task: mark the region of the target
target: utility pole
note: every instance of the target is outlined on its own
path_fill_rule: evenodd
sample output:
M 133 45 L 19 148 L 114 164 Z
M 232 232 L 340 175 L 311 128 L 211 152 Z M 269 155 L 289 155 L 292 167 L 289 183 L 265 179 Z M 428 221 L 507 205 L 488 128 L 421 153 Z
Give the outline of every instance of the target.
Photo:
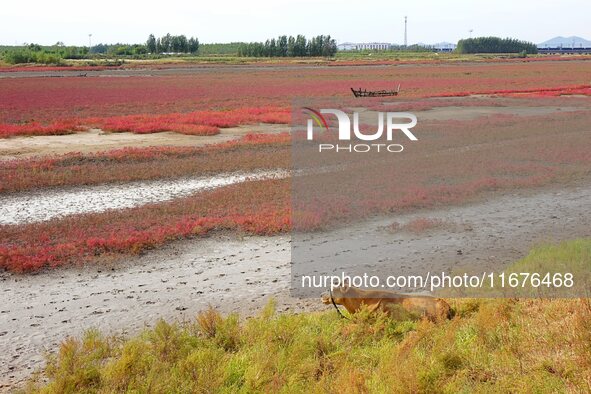
M 407 37 L 407 16 L 405 16 L 405 23 L 404 40 L 404 44 L 405 48 L 406 48 L 408 44 Z
M 89 40 L 89 51 L 88 51 L 90 54 L 92 46 L 91 40 L 92 34 L 88 34 Z
M 472 38 L 473 29 L 471 29 L 469 30 L 470 38 Z

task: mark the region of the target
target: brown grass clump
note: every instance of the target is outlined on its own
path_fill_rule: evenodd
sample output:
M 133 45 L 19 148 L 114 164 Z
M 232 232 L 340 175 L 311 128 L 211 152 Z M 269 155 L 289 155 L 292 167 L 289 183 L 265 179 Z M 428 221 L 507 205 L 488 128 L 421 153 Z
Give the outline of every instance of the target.
M 589 392 L 591 388 L 591 302 L 587 299 L 454 299 L 450 300 L 455 318 L 437 323 L 405 317 L 397 319 L 363 310 L 351 316 L 351 320 L 341 319 L 333 312 L 276 315 L 273 301 L 258 316 L 241 322 L 236 314 L 223 317 L 211 308 L 199 314 L 194 322 L 181 325 L 159 321 L 154 328 L 130 339 L 104 337 L 97 330 L 89 331 L 82 339 L 67 339 L 61 346 L 57 354 L 49 358 L 46 368 L 31 381 L 26 391 L 35 393 L 190 392 L 336 392 L 364 393 L 369 392 L 408 393 L 506 392 L 517 393 L 546 392 Z M 576 240 L 551 247 L 539 247 L 516 265 L 529 266 L 534 261 L 566 262 L 574 259 L 589 266 L 590 240 Z
M 69 339 L 62 344 L 57 355 L 51 359 L 39 379 L 48 377 L 49 383 L 31 382 L 26 391 L 49 393 L 99 392 L 247 392 L 331 392 L 336 386 L 350 393 L 375 392 L 411 393 L 416 392 L 539 392 L 588 391 L 591 377 L 591 314 L 588 300 L 503 300 L 451 300 L 457 316 L 452 320 L 435 324 L 427 321 L 396 320 L 362 311 L 350 320 L 340 319 L 332 312 L 291 315 L 262 315 L 239 323 L 237 316 L 222 317 L 211 309 L 199 315 L 195 323 L 182 325 L 159 322 L 155 328 L 126 341 L 102 336 L 92 330 L 81 340 Z
M 393 233 L 399 232 L 403 231 L 412 233 L 416 235 L 424 233 L 433 230 L 441 229 L 452 226 L 452 224 L 447 222 L 444 220 L 436 218 L 424 218 L 422 217 L 411 220 L 403 225 L 397 222 L 394 222 L 387 226 L 387 230 Z

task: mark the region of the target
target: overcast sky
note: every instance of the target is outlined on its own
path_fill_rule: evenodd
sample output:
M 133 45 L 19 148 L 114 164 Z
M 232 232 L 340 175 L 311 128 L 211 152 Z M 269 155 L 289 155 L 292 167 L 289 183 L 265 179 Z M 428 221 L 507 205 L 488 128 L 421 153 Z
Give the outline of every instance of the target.
M 473 36 L 489 36 L 514 37 L 538 43 L 559 35 L 566 36 L 577 35 L 591 40 L 591 0 L 449 0 L 409 0 L 405 2 L 381 0 L 349 1 L 345 0 L 209 0 L 205 2 L 182 0 L 137 1 L 113 0 L 89 1 L 57 0 L 4 1 L 0 6 L 0 44 L 10 45 L 34 42 L 49 45 L 61 41 L 68 45 L 88 45 L 88 34 L 92 33 L 92 43 L 143 43 L 151 32 L 158 36 L 168 33 L 198 37 L 202 43 L 244 41 L 260 41 L 282 34 L 290 35 L 303 34 L 307 36 L 330 34 L 340 42 L 379 42 L 402 43 L 404 39 L 404 16 L 409 15 L 408 29 L 409 43 L 433 43 L 445 41 L 455 42 L 470 35 L 469 30 L 474 29 Z

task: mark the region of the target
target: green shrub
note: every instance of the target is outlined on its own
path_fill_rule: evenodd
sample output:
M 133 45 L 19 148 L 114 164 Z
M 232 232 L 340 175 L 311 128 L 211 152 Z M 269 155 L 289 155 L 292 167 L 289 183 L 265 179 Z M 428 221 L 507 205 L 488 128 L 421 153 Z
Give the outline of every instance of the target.
M 40 49 L 14 49 L 12 50 L 8 50 L 4 55 L 4 61 L 9 64 L 39 63 L 40 64 L 52 64 L 59 65 L 64 63 L 62 57 L 57 54 L 48 52 Z

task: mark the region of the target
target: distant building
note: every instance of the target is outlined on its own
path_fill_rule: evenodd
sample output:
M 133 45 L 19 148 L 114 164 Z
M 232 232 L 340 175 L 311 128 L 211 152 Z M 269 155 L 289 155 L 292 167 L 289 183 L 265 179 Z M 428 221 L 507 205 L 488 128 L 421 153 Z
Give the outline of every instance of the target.
M 392 44 L 386 43 L 373 42 L 367 43 L 351 43 L 347 42 L 338 45 L 337 48 L 342 51 L 355 50 L 386 50 L 390 49 L 391 45 Z
M 430 46 L 436 51 L 441 52 L 451 52 L 455 50 L 457 46 L 457 45 L 452 43 L 446 42 L 440 42 L 442 43 L 437 43 Z
M 591 42 L 583 38 L 575 36 L 569 37 L 556 37 L 544 42 L 537 45 L 539 53 L 591 53 Z
M 553 48 L 577 49 L 584 48 L 591 48 L 591 42 L 583 38 L 575 36 L 569 37 L 556 37 L 542 43 L 538 44 L 538 49 Z
M 357 44 L 347 42 L 337 45 L 337 49 L 341 51 L 357 50 Z
M 357 49 L 360 50 L 386 50 L 390 48 L 390 44 L 388 43 L 381 43 L 374 42 L 370 43 L 361 43 L 357 44 Z
M 398 49 L 403 48 L 399 45 L 387 43 L 374 42 L 364 43 L 357 43 L 345 42 L 336 46 L 339 51 L 372 50 L 383 50 Z M 456 48 L 456 44 L 451 43 L 447 42 L 443 42 L 431 45 L 420 43 L 412 45 L 430 49 L 434 51 L 441 52 L 452 52 Z

